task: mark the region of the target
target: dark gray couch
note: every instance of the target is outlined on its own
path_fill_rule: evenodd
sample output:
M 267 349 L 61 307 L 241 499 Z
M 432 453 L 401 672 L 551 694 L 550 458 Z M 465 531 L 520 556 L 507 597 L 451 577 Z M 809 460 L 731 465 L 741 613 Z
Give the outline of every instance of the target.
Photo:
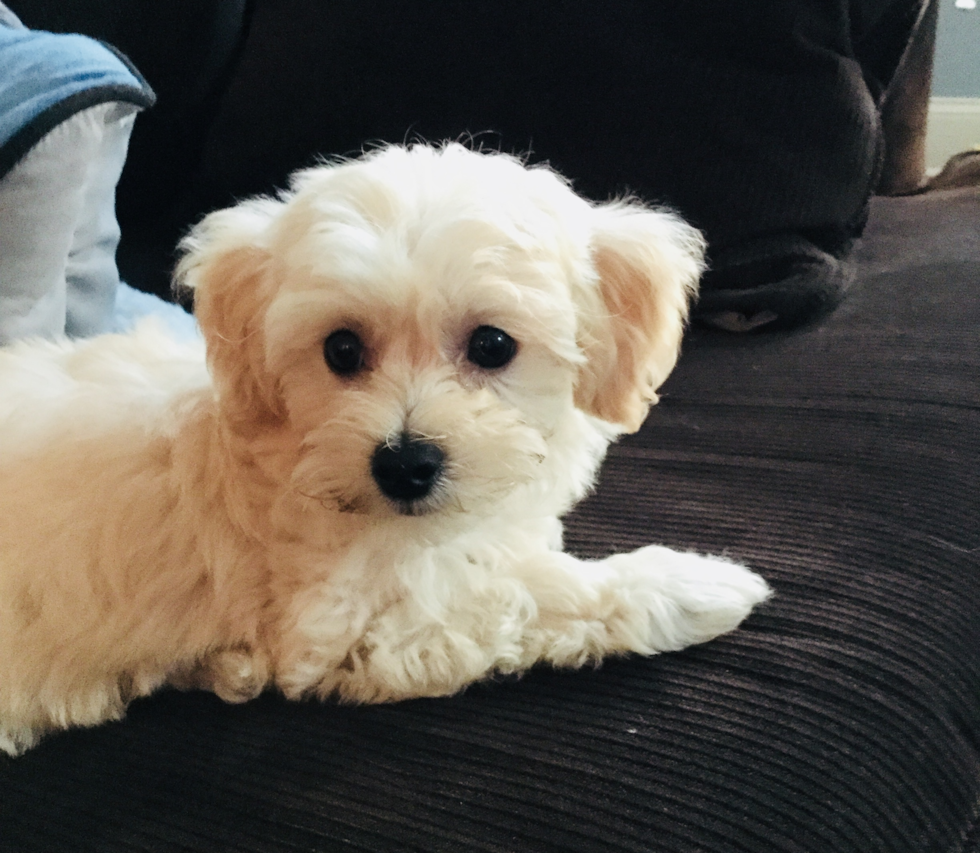
M 21 853 L 109 851 L 408 851 L 753 853 L 975 853 L 980 850 L 980 211 L 980 190 L 958 190 L 873 200 L 855 283 L 843 305 L 822 323 L 796 332 L 740 337 L 693 329 L 681 360 L 643 430 L 612 448 L 598 491 L 568 519 L 567 545 L 581 555 L 599 555 L 652 542 L 733 555 L 765 575 L 777 594 L 732 635 L 678 654 L 614 661 L 593 672 L 536 671 L 522 679 L 477 686 L 456 698 L 360 708 L 288 703 L 273 695 L 233 707 L 205 694 L 166 693 L 133 705 L 125 722 L 51 737 L 21 759 L 0 759 L 0 850 Z

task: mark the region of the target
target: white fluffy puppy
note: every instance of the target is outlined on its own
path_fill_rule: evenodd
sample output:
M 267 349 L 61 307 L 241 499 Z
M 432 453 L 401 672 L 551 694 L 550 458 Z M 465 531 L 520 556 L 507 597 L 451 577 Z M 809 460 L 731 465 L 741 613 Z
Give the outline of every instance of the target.
M 548 168 L 527 168 L 508 156 L 420 145 L 386 148 L 363 158 L 302 171 L 282 197 L 255 199 L 208 216 L 186 240 L 178 276 L 193 289 L 206 348 L 176 344 L 154 328 L 78 342 L 25 342 L 0 353 L 0 749 L 17 754 L 48 730 L 119 718 L 128 700 L 166 683 L 205 687 L 234 702 L 274 685 L 288 697 L 320 696 L 366 703 L 447 694 L 494 672 L 514 673 L 539 662 L 576 667 L 616 653 L 673 651 L 733 629 L 769 591 L 762 579 L 734 563 L 654 546 L 590 563 L 562 553 L 559 517 L 590 489 L 608 442 L 622 431 L 636 430 L 677 357 L 686 311 L 703 263 L 701 236 L 673 215 L 631 202 L 590 205 Z

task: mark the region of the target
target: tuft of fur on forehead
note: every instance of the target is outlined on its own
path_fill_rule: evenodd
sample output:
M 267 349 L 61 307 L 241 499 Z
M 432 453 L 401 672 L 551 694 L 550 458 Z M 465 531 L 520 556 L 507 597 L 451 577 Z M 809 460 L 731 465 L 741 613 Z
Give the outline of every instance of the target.
M 384 149 L 361 160 L 308 170 L 296 176 L 284 210 L 272 228 L 272 249 L 281 290 L 272 312 L 288 329 L 290 316 L 308 324 L 337 315 L 387 311 L 406 317 L 413 311 L 422 325 L 447 304 L 468 305 L 472 313 L 511 313 L 515 305 L 522 310 L 511 320 L 530 321 L 526 332 L 545 336 L 557 357 L 573 362 L 581 360 L 575 307 L 569 300 L 569 286 L 593 275 L 588 243 L 588 204 L 571 192 L 564 181 L 549 169 L 527 169 L 507 155 L 478 155 L 454 144 L 444 149 L 425 147 Z

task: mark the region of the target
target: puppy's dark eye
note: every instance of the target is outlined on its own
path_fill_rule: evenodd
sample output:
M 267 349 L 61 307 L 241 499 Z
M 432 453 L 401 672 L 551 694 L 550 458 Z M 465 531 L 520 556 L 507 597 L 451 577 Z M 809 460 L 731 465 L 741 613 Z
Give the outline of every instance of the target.
M 345 328 L 331 333 L 324 342 L 324 357 L 331 370 L 339 376 L 350 376 L 361 370 L 364 365 L 364 345 L 356 333 Z
M 470 362 L 484 369 L 494 369 L 503 367 L 511 361 L 516 354 L 518 346 L 516 341 L 512 337 L 502 330 L 492 326 L 485 325 L 477 328 L 471 336 L 468 346 L 467 357 Z

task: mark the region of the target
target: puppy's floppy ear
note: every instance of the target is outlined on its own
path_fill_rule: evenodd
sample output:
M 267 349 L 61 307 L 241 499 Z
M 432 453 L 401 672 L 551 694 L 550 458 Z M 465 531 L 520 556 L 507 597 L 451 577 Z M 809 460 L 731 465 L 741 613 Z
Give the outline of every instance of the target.
M 616 202 L 593 209 L 596 218 L 591 245 L 592 260 L 599 278 L 598 292 L 583 309 L 579 340 L 586 357 L 576 385 L 576 403 L 580 408 L 630 432 L 638 430 L 656 397 L 656 390 L 668 376 L 677 359 L 689 305 L 704 265 L 704 241 L 700 233 L 671 212 L 650 209 L 633 202 Z
M 267 245 L 269 225 L 284 205 L 275 199 L 255 199 L 208 215 L 181 241 L 180 248 L 183 254 L 175 272 L 175 287 L 188 287 L 194 289 L 194 310 L 207 345 L 208 360 L 217 388 L 222 409 L 237 422 L 280 420 L 284 415 L 283 406 L 275 381 L 265 370 L 265 337 L 263 327 L 266 311 L 273 295 L 270 266 L 271 256 Z

